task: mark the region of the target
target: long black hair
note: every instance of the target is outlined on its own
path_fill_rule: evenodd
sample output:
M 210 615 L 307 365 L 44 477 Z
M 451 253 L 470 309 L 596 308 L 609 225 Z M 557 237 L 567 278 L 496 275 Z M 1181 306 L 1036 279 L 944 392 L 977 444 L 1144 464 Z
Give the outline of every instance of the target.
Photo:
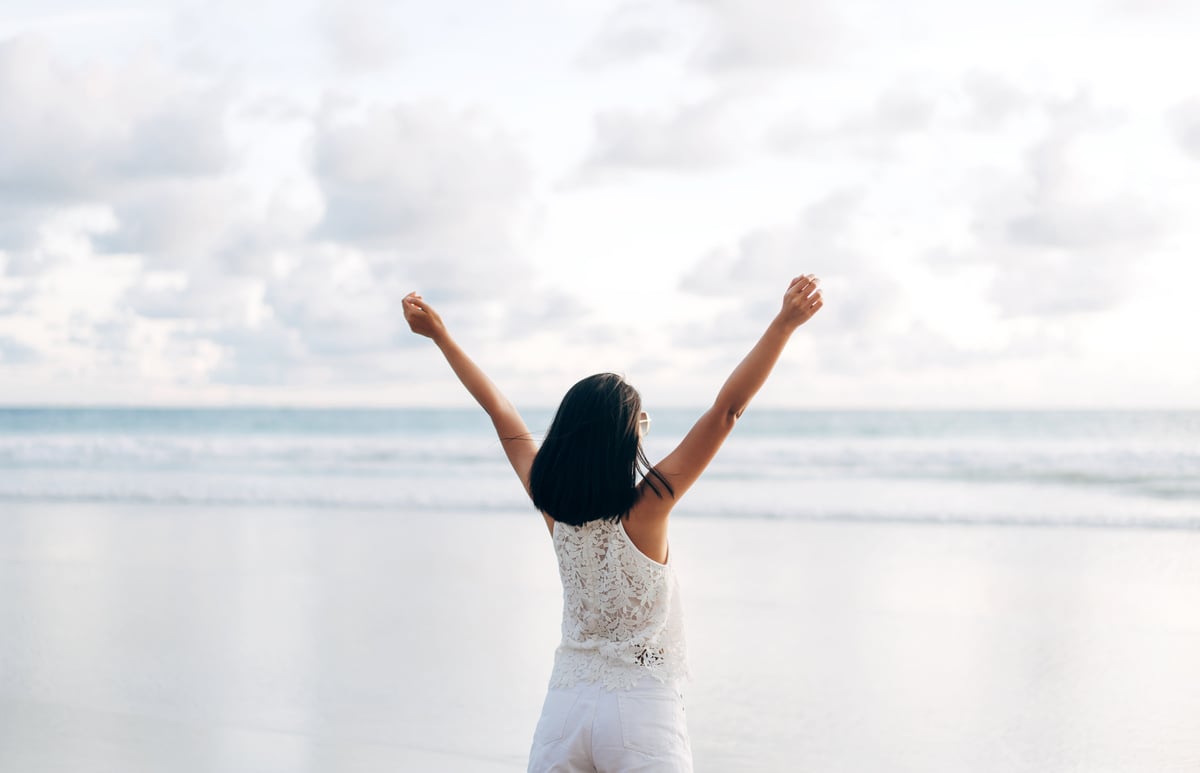
M 532 463 L 530 485 L 533 502 L 537 508 L 557 521 L 577 526 L 601 518 L 619 519 L 630 511 L 637 498 L 637 474 L 642 473 L 649 487 L 661 498 L 655 479 L 673 496 L 673 489 L 663 476 L 651 467 L 642 448 L 638 432 L 641 399 L 639 393 L 618 374 L 600 373 L 583 379 L 575 384 L 563 398 L 544 440 Z

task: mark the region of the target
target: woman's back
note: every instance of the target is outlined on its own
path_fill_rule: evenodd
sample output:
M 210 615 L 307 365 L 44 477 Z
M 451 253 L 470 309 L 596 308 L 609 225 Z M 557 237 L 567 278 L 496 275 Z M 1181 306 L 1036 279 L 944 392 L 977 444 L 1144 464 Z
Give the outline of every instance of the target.
M 645 675 L 672 685 L 688 676 L 688 671 L 679 586 L 672 564 L 653 561 L 634 545 L 621 522 L 604 518 L 576 526 L 559 522 L 554 525 L 553 542 L 563 589 L 562 639 L 556 653 L 550 686 L 568 687 L 580 682 L 599 682 L 609 689 L 628 688 Z

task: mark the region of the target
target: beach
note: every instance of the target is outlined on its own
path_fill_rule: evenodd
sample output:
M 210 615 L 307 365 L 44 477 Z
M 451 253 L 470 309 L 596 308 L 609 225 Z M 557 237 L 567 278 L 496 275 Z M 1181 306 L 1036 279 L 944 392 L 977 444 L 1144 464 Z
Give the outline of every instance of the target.
M 264 507 L 78 502 L 2 503 L 0 521 L 0 769 L 18 771 L 523 771 L 559 634 L 560 590 L 548 532 L 533 511 L 450 512 L 342 507 Z M 679 572 L 693 678 L 684 691 L 697 771 L 913 771 L 1194 770 L 1200 767 L 1200 534 L 1193 529 L 692 517 L 682 507 L 672 524 L 671 561 Z

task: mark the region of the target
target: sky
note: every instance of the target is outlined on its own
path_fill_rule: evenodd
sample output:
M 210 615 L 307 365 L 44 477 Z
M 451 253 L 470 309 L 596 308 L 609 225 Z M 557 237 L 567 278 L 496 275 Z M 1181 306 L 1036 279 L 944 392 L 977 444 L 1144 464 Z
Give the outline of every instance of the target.
M 617 371 L 640 389 L 647 406 L 704 406 L 772 318 L 793 275 L 818 275 L 826 305 L 796 333 L 757 403 L 796 408 L 1200 408 L 1200 48 L 1200 5 L 1186 0 L 1017 0 L 1004 4 L 930 0 L 559 0 L 90 2 L 6 0 L 0 8 L 0 404 L 464 406 L 471 402 L 431 343 L 406 329 L 399 299 L 415 289 L 444 317 L 453 336 L 519 406 L 553 407 L 573 382 L 594 372 Z

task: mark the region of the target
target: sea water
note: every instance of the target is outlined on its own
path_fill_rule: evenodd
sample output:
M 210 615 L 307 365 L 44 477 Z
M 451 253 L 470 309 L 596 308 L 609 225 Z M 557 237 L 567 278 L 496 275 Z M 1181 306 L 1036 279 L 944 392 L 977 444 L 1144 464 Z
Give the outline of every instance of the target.
M 778 410 L 753 408 L 746 413 L 704 477 L 676 510 L 683 517 L 976 522 L 1200 529 L 1200 411 L 944 411 Z M 510 511 L 529 507 L 485 415 L 477 409 L 335 409 L 331 408 L 0 408 L 0 502 L 74 502 L 378 508 L 384 510 Z M 646 447 L 652 462 L 671 452 L 701 411 L 674 409 L 654 412 Z M 553 413 L 538 409 L 525 417 L 536 440 L 542 438 Z

